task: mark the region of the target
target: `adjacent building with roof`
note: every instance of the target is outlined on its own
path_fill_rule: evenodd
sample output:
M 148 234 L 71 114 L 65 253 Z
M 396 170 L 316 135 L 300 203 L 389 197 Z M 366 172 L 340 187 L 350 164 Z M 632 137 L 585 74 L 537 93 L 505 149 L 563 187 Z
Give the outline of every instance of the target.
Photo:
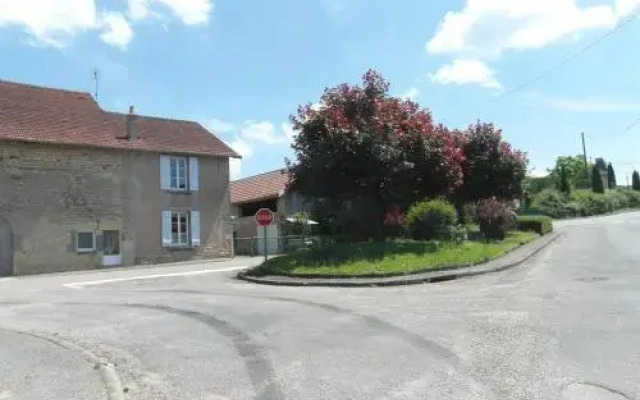
M 179 261 L 231 255 L 229 157 L 239 157 L 235 152 L 198 123 L 137 115 L 132 107 L 127 115 L 102 110 L 89 93 L 46 88 L 0 81 L 0 234 L 0 275 L 17 275 L 89 269 L 107 266 Z
M 287 188 L 290 178 L 285 168 L 231 182 L 231 213 L 234 219 L 233 228 L 233 233 L 236 251 L 238 254 L 252 253 L 252 247 L 258 247 L 257 251 L 262 251 L 264 231 L 256 227 L 255 214 L 261 208 L 269 208 L 276 214 L 275 223 L 270 226 L 267 231 L 267 245 L 269 253 L 277 253 L 280 249 L 282 242 L 277 239 L 284 235 L 283 226 L 287 218 L 298 212 L 305 210 L 305 200 L 301 195 L 293 191 L 288 191 Z

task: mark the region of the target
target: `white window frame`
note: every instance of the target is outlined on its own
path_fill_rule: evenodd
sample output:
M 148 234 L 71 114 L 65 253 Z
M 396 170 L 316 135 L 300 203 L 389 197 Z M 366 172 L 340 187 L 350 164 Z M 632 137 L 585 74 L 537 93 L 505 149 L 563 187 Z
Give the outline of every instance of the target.
M 189 191 L 189 158 L 184 156 L 169 156 L 169 186 L 170 190 L 179 191 Z M 180 183 L 184 183 L 184 187 L 180 187 Z M 174 174 L 174 165 L 175 167 L 175 177 Z
M 191 222 L 190 220 L 191 216 L 189 211 L 171 211 L 171 247 L 191 247 L 191 237 L 190 226 Z M 184 216 L 186 228 L 186 236 L 183 242 L 180 237 L 181 226 L 181 216 Z M 177 242 L 173 230 L 173 221 L 175 215 L 177 222 L 177 232 Z
M 76 232 L 76 249 L 77 253 L 91 253 L 96 251 L 96 236 L 95 232 L 85 231 L 79 231 L 81 232 Z M 79 245 L 80 241 L 79 240 L 79 236 L 82 234 L 88 234 L 92 235 L 93 242 L 93 246 L 90 248 L 80 248 Z

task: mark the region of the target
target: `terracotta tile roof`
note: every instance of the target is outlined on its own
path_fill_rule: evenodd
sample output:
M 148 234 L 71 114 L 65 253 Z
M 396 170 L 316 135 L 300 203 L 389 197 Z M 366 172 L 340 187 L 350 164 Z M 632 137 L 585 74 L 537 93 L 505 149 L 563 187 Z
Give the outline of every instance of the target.
M 113 113 L 102 110 L 89 93 L 39 87 L 0 80 L 0 140 L 14 140 L 47 143 L 93 146 L 144 151 L 188 153 L 229 157 L 240 157 L 234 151 L 206 129 L 196 122 L 141 116 L 137 116 L 138 140 L 126 140 L 126 114 Z
M 276 198 L 284 191 L 289 181 L 289 174 L 283 169 L 281 169 L 231 182 L 230 186 L 231 198 L 231 204 L 240 204 Z

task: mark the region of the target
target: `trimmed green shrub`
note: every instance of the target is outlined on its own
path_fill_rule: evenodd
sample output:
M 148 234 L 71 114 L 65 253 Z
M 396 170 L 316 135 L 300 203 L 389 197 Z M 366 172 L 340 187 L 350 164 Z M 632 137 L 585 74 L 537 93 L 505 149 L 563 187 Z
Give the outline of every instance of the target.
M 469 224 L 475 221 L 476 203 L 468 203 L 461 206 L 458 211 L 459 213 L 459 224 Z
M 556 219 L 569 217 L 592 216 L 604 214 L 627 208 L 635 208 L 640 207 L 640 192 L 626 189 L 628 190 L 609 190 L 605 194 L 595 193 L 590 190 L 574 190 L 568 198 L 557 191 L 553 190 L 546 190 L 537 195 L 531 209 L 524 212 L 527 215 L 533 215 L 540 214 L 549 216 Z
M 555 218 L 564 218 L 578 216 L 580 215 L 580 211 L 576 204 L 568 203 L 566 196 L 565 196 L 556 190 L 552 189 L 546 189 L 540 193 L 535 197 L 532 205 L 532 209 L 545 215 Z
M 579 204 L 580 206 L 580 216 L 590 216 L 604 214 L 608 212 L 606 199 L 604 194 L 596 193 L 586 190 L 575 190 L 570 197 L 570 200 Z
M 478 202 L 476 209 L 476 220 L 480 228 L 486 239 L 503 240 L 508 230 L 513 227 L 515 220 L 514 213 L 510 211 L 505 203 L 495 199 L 486 199 Z
M 531 231 L 536 232 L 541 235 L 547 234 L 553 231 L 553 221 L 550 217 L 544 216 L 518 216 L 517 220 L 517 224 L 518 230 L 523 231 Z
M 458 220 L 458 215 L 454 206 L 445 200 L 440 199 L 417 202 L 410 207 L 405 216 L 404 221 L 413 239 L 418 240 L 428 240 L 448 237 Z
M 620 190 L 617 192 L 625 196 L 627 200 L 628 207 L 634 208 L 636 207 L 640 207 L 640 192 L 632 190 L 626 189 L 624 190 Z
M 608 212 L 613 212 L 622 209 L 629 208 L 629 201 L 625 195 L 615 190 L 610 190 L 605 195 L 605 206 Z

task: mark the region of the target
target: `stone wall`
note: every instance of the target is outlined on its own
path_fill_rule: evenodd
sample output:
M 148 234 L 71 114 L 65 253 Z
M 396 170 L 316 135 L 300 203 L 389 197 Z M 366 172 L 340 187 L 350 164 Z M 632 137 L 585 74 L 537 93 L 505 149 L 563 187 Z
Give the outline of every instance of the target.
M 114 150 L 0 141 L 0 215 L 8 221 L 13 232 L 14 262 L 14 274 L 19 275 L 98 268 L 103 265 L 100 252 L 81 254 L 76 253 L 75 231 L 121 230 L 122 234 L 122 249 L 123 265 L 145 263 L 178 261 L 226 256 L 230 255 L 229 194 L 228 159 L 218 157 L 200 157 L 200 191 L 187 194 L 179 194 L 160 191 L 159 154 L 142 152 L 127 152 Z M 201 212 L 201 246 L 197 248 L 177 250 L 161 248 L 161 211 L 166 209 L 195 209 Z
M 98 231 L 106 226 L 121 229 L 123 217 L 122 198 L 120 179 L 122 172 L 120 154 L 116 152 L 6 142 L 0 142 L 0 213 L 9 223 L 13 232 L 14 258 L 14 274 L 18 275 L 60 271 L 91 269 L 101 264 L 97 253 L 78 254 L 75 249 L 75 231 Z

